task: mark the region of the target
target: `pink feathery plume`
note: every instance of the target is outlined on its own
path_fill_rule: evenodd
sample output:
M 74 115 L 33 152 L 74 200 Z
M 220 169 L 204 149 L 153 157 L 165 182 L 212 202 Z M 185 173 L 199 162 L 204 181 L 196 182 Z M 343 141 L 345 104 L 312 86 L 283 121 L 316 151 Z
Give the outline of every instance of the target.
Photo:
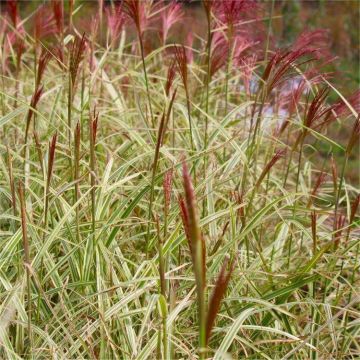
M 124 12 L 127 16 L 134 24 L 136 28 L 139 35 L 141 35 L 145 30 L 147 26 L 148 21 L 147 12 L 151 10 L 146 7 L 151 3 L 145 1 L 137 0 L 124 0 L 122 3 L 122 8 Z
M 317 194 L 319 189 L 321 186 L 325 181 L 327 177 L 327 174 L 323 171 L 321 171 L 321 172 L 318 176 L 311 192 L 309 200 L 307 206 L 308 207 L 310 206 Z
M 63 34 L 64 28 L 64 16 L 63 5 L 62 0 L 52 0 L 52 7 L 53 15 L 58 34 L 60 35 Z
M 169 5 L 166 5 L 161 12 L 161 16 L 162 24 L 160 31 L 160 34 L 163 44 L 165 44 L 170 30 L 172 26 L 176 24 L 178 22 L 184 19 L 184 13 L 182 7 L 182 5 L 174 0 L 172 0 Z
M 99 22 L 99 17 L 97 13 L 96 15 L 92 17 L 91 25 L 90 29 L 91 37 L 91 41 L 88 42 L 89 50 L 90 53 L 89 58 L 89 67 L 91 71 L 94 71 L 96 66 L 96 59 L 94 53 L 94 45 L 96 37 L 98 32 Z
M 179 196 L 178 201 L 180 209 L 180 213 L 184 229 L 185 235 L 189 245 L 190 252 L 191 254 L 193 253 L 192 246 L 190 238 L 190 233 L 189 216 L 187 208 L 184 201 L 183 197 Z
M 295 51 L 306 49 L 314 54 L 318 58 L 322 57 L 326 58 L 330 58 L 330 44 L 329 31 L 324 29 L 318 29 L 313 31 L 305 31 L 301 33 L 292 46 L 292 49 Z
M 70 60 L 69 69 L 71 80 L 72 85 L 73 89 L 75 87 L 76 79 L 78 74 L 79 66 L 84 56 L 84 54 L 86 47 L 86 41 L 85 32 L 80 39 L 78 36 L 73 43 L 72 46 L 70 53 Z
M 43 91 L 43 86 L 41 86 L 37 88 L 32 96 L 30 103 L 30 105 L 27 116 L 26 120 L 25 135 L 25 144 L 27 144 L 28 135 L 30 127 L 31 121 L 34 111 L 37 107 L 37 105 L 42 95 Z
M 108 7 L 105 9 L 108 27 L 109 29 L 111 40 L 113 42 L 119 37 L 121 30 L 125 23 L 126 18 L 126 14 L 124 12 L 122 7 L 120 6 L 113 7 L 115 8 Z
M 182 80 L 186 92 L 188 95 L 188 68 L 187 70 L 188 61 L 185 47 L 183 46 L 174 46 L 175 55 L 175 59 L 177 66 L 178 71 Z
M 318 74 L 314 69 L 310 69 L 304 73 L 300 76 L 296 76 L 283 83 L 280 90 L 279 95 L 279 99 L 280 107 L 287 112 L 288 119 L 281 124 L 277 131 L 277 135 L 281 135 L 289 124 L 289 120 L 300 106 L 300 101 L 301 97 L 307 93 L 312 86 L 317 84 L 321 84 L 323 80 L 322 75 Z
M 18 11 L 17 0 L 9 0 L 7 3 L 7 15 L 9 19 L 3 20 L 2 25 L 2 30 L 4 34 L 7 27 L 9 31 L 7 34 L 4 41 L 4 49 L 3 56 L 5 60 L 2 65 L 6 68 L 6 60 L 9 53 L 13 50 L 15 51 L 17 60 L 17 66 L 20 65 L 21 60 L 22 56 L 25 51 L 24 35 L 25 33 L 24 27 L 20 23 L 20 17 Z M 8 22 L 13 25 L 11 26 L 15 29 L 10 29 L 10 25 L 9 27 Z
M 295 73 L 290 73 L 294 66 L 299 66 L 312 61 L 315 60 L 313 57 L 307 58 L 313 54 L 313 50 L 305 48 L 304 49 L 292 50 L 284 50 L 286 51 L 279 50 L 275 52 L 275 53 L 269 61 L 263 73 L 262 78 L 267 84 L 267 93 L 270 93 L 273 89 L 281 84 L 285 81 L 289 79 Z
M 210 75 L 212 76 L 226 64 L 227 57 L 228 53 L 228 49 L 229 45 L 224 36 L 221 32 L 217 32 L 215 33 L 214 33 L 212 41 L 213 41 L 212 50 L 210 61 Z
M 39 6 L 35 14 L 34 27 L 34 35 L 35 41 L 39 41 L 44 38 L 49 36 L 55 34 L 57 30 L 57 26 L 55 20 L 54 15 L 47 6 L 43 5 Z
M 353 113 L 350 110 L 348 105 L 341 99 L 339 101 L 334 104 L 334 110 L 337 116 L 347 116 Z M 356 90 L 355 92 L 348 97 L 347 102 L 357 113 L 360 113 L 360 90 Z
M 351 153 L 354 146 L 359 142 L 360 138 L 360 115 L 358 115 L 358 116 L 353 126 L 353 127 L 348 143 L 346 149 L 346 153 L 348 157 Z
M 251 78 L 252 80 L 254 70 L 256 66 L 257 58 L 256 54 L 251 55 L 239 60 L 239 64 L 244 85 L 246 94 L 249 96 L 251 95 L 251 87 L 250 89 L 251 82 Z
M 329 88 L 324 87 L 317 92 L 314 97 L 307 110 L 305 115 L 304 124 L 307 128 L 311 128 L 318 127 L 324 124 L 330 118 L 327 115 L 331 113 L 333 106 L 326 106 L 326 100 L 328 96 L 329 92 Z M 319 120 L 325 116 L 325 121 L 318 123 Z
M 24 55 L 25 49 L 25 44 L 23 38 L 14 32 L 13 32 L 6 34 L 6 40 L 4 44 L 4 56 L 6 56 L 11 50 L 12 49 L 15 51 L 17 64 L 20 64 L 23 53 Z
M 40 84 L 45 70 L 48 63 L 52 56 L 50 52 L 44 49 L 43 48 L 38 62 L 37 73 L 36 84 L 36 88 L 38 88 Z
M 286 153 L 286 149 L 279 149 L 281 150 L 277 150 L 274 155 L 270 160 L 265 166 L 257 181 L 255 185 L 255 187 L 258 187 L 259 186 L 266 175 L 277 162 L 282 158 L 283 158 Z
M 7 3 L 7 9 L 8 15 L 14 28 L 17 29 L 17 28 L 19 17 L 18 13 L 17 0 L 8 0 Z
M 255 45 L 255 42 L 242 35 L 239 35 L 234 37 L 234 48 L 233 61 L 235 65 L 239 66 L 242 62 L 241 60 L 245 57 L 245 53 L 250 53 L 247 50 L 251 48 Z
M 167 96 L 169 96 L 171 88 L 176 76 L 176 69 L 177 65 L 176 60 L 177 59 L 173 58 L 168 69 L 167 78 L 165 86 L 165 92 Z
M 224 0 L 215 2 L 214 11 L 217 17 L 222 23 L 227 25 L 229 30 L 233 31 L 234 27 L 238 25 L 238 23 L 244 16 L 249 10 L 254 10 L 257 6 L 256 1 L 250 0 Z

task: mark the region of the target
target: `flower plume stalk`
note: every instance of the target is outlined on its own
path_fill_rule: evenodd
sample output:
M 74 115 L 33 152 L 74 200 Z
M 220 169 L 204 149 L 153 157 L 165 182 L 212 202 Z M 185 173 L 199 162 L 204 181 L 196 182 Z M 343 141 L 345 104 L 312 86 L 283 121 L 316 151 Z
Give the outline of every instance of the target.
M 171 28 L 178 22 L 184 19 L 184 13 L 182 7 L 182 5 L 174 0 L 172 0 L 169 5 L 167 5 L 163 8 L 161 12 L 161 16 L 162 26 L 160 30 L 160 34 L 162 41 L 163 45 L 165 45 Z
M 84 32 L 81 38 L 77 37 L 75 39 L 72 45 L 70 52 L 69 72 L 70 76 L 72 89 L 73 91 L 76 83 L 76 79 L 79 71 L 79 66 L 84 56 L 84 54 L 86 46 L 86 37 Z
M 69 64 L 69 76 L 68 99 L 68 137 L 69 147 L 71 150 L 71 140 L 72 118 L 72 107 L 75 90 L 77 75 L 78 77 L 79 67 L 81 62 L 84 56 L 86 45 L 86 38 L 84 32 L 81 38 L 76 37 L 73 43 L 70 51 Z
M 258 188 L 261 183 L 272 167 L 282 158 L 283 158 L 286 153 L 286 149 L 281 149 L 277 151 L 276 152 L 269 162 L 266 165 L 259 177 L 255 185 L 255 188 Z
M 200 358 L 204 358 L 204 352 L 206 348 L 206 300 L 205 296 L 206 288 L 206 275 L 205 250 L 204 241 L 201 234 L 195 194 L 188 168 L 184 160 L 182 169 L 183 179 L 183 184 L 185 195 L 185 200 L 181 205 L 183 217 L 185 218 L 184 225 L 188 234 L 189 245 L 191 253 L 195 277 L 198 306 L 199 326 L 199 344 Z
M 44 49 L 42 51 L 38 62 L 37 73 L 35 88 L 38 89 L 42 80 L 43 75 L 47 66 L 47 65 L 51 58 L 51 53 Z
M 105 9 L 110 38 L 110 41 L 112 48 L 115 44 L 116 40 L 117 40 L 124 25 L 125 24 L 126 16 L 121 6 L 116 6 L 113 8 L 108 7 Z
M 307 207 L 310 207 L 312 203 L 314 198 L 315 198 L 318 191 L 322 184 L 325 182 L 327 175 L 324 171 L 321 171 L 321 172 L 317 178 L 309 198 L 308 202 Z
M 63 0 L 52 0 L 52 6 L 53 14 L 55 21 L 56 26 L 58 34 L 59 34 L 61 39 L 63 39 L 64 29 L 64 17 L 63 4 Z
M 226 258 L 219 273 L 208 308 L 206 304 L 206 245 L 200 229 L 196 198 L 188 168 L 184 160 L 182 173 L 183 175 L 183 183 L 185 198 L 180 197 L 179 202 L 180 210 L 186 237 L 188 241 L 191 256 L 195 277 L 198 307 L 199 325 L 199 355 L 200 359 L 204 359 L 206 354 L 206 350 L 211 334 L 212 329 L 214 325 L 216 316 L 219 311 L 221 301 L 226 291 L 234 266 L 234 262 L 231 263 L 228 273 L 226 270 L 229 260 L 230 259 Z
M 234 268 L 235 263 L 233 260 L 228 271 L 226 272 L 227 267 L 229 262 L 229 258 L 227 256 L 224 261 L 219 274 L 210 300 L 206 324 L 206 345 L 208 345 L 212 330 L 215 323 L 216 316 L 220 309 L 221 301 L 225 294 L 230 279 Z

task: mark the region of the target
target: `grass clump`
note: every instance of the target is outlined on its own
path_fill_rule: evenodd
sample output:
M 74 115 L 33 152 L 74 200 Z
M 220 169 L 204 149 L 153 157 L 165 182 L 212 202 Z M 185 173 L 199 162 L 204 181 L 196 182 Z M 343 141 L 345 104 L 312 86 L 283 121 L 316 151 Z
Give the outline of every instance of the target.
M 266 5 L 253 1 L 201 1 L 207 26 L 203 34 L 186 33 L 182 45 L 175 29 L 186 17 L 186 7 L 175 2 L 129 1 L 105 6 L 101 0 L 92 21 L 81 25 L 82 5 L 72 1 L 67 9 L 62 1 L 54 0 L 21 19 L 16 1 L 10 1 L 1 16 L 1 43 L 0 192 L 0 354 L 1 358 L 128 359 L 235 358 L 263 359 L 347 359 L 359 357 L 359 187 L 347 181 L 347 165 L 358 149 L 360 130 L 358 91 L 347 100 L 331 83 L 331 76 L 320 69 L 329 60 L 324 32 L 307 32 L 286 49 L 276 49 Z M 327 128 L 335 122 L 339 127 L 351 123 L 353 129 L 345 144 L 328 137 Z M 330 149 L 328 156 L 320 163 L 314 142 Z M 339 100 L 329 103 L 329 93 L 335 93 Z

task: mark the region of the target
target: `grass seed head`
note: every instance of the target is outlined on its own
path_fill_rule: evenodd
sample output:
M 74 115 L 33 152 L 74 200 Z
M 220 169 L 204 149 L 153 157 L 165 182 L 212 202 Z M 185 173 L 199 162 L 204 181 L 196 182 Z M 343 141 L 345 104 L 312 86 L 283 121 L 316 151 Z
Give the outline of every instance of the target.
M 208 344 L 215 321 L 217 315 L 220 309 L 221 301 L 225 295 L 232 272 L 233 272 L 235 263 L 232 262 L 228 271 L 226 271 L 228 264 L 229 260 L 226 256 L 222 266 L 215 285 L 210 301 L 207 315 L 206 328 L 206 344 Z
M 86 39 L 85 34 L 84 32 L 81 38 L 77 37 L 75 39 L 72 45 L 70 52 L 70 59 L 69 70 L 73 89 L 74 89 L 79 69 L 80 64 L 83 59 L 86 47 Z

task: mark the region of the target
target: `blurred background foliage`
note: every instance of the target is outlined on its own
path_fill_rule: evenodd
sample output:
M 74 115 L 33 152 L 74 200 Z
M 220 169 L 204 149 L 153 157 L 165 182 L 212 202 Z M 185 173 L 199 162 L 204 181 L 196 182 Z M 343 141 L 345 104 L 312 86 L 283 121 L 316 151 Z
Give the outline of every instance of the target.
M 360 52 L 359 40 L 360 36 L 360 0 L 259 0 L 263 8 L 265 17 L 269 15 L 272 6 L 274 6 L 272 28 L 274 37 L 278 42 L 275 46 L 285 46 L 292 43 L 302 31 L 321 28 L 329 31 L 331 51 L 337 58 L 329 70 L 334 72 L 334 83 L 347 95 L 350 91 L 359 86 L 360 80 L 359 58 Z M 200 35 L 204 32 L 205 18 L 202 13 L 201 0 L 186 0 L 181 2 L 186 3 L 188 23 L 182 25 L 192 28 L 194 32 Z M 81 5 L 81 10 L 77 14 L 78 26 L 84 21 L 84 26 L 89 25 L 92 14 L 97 13 L 98 0 L 75 0 L 75 5 Z M 52 0 L 18 0 L 19 6 L 22 16 L 27 16 L 43 3 L 49 2 Z M 105 5 L 122 1 L 116 0 L 103 0 Z M 1 9 L 5 10 L 6 0 L 0 0 Z M 64 0 L 65 5 L 70 1 Z M 181 30 L 176 33 L 181 35 Z
M 360 85 L 360 48 L 359 44 L 360 36 L 360 0 L 259 0 L 262 10 L 261 17 L 264 27 L 268 27 L 269 15 L 272 9 L 272 48 L 290 45 L 298 36 L 302 32 L 306 30 L 325 29 L 329 32 L 329 46 L 334 59 L 324 70 L 331 74 L 330 81 L 345 97 L 350 96 Z M 185 41 L 186 34 L 191 30 L 195 36 L 205 38 L 206 20 L 200 0 L 183 0 L 186 11 L 186 21 L 176 25 L 177 29 L 173 33 L 172 41 L 177 42 Z M 74 0 L 77 11 L 74 18 L 76 27 L 81 31 L 90 32 L 91 21 L 98 12 L 99 0 Z M 352 127 L 352 124 L 339 124 L 335 123 L 328 129 L 328 136 L 342 144 L 346 142 Z M 34 13 L 38 6 L 52 0 L 18 0 L 19 8 L 22 17 L 27 17 Z M 360 184 L 359 156 L 355 153 L 349 164 L 347 171 L 348 180 L 353 183 Z M 334 150 L 324 143 L 319 144 L 313 144 L 325 160 Z M 102 0 L 105 6 L 121 2 L 121 0 Z M 6 0 L 0 0 L 0 7 L 3 12 L 6 8 Z M 334 92 L 330 92 L 330 100 L 335 101 L 338 97 Z M 64 0 L 65 8 L 69 7 L 69 0 Z M 102 31 L 104 44 L 106 31 Z M 153 40 L 153 33 L 148 36 Z

